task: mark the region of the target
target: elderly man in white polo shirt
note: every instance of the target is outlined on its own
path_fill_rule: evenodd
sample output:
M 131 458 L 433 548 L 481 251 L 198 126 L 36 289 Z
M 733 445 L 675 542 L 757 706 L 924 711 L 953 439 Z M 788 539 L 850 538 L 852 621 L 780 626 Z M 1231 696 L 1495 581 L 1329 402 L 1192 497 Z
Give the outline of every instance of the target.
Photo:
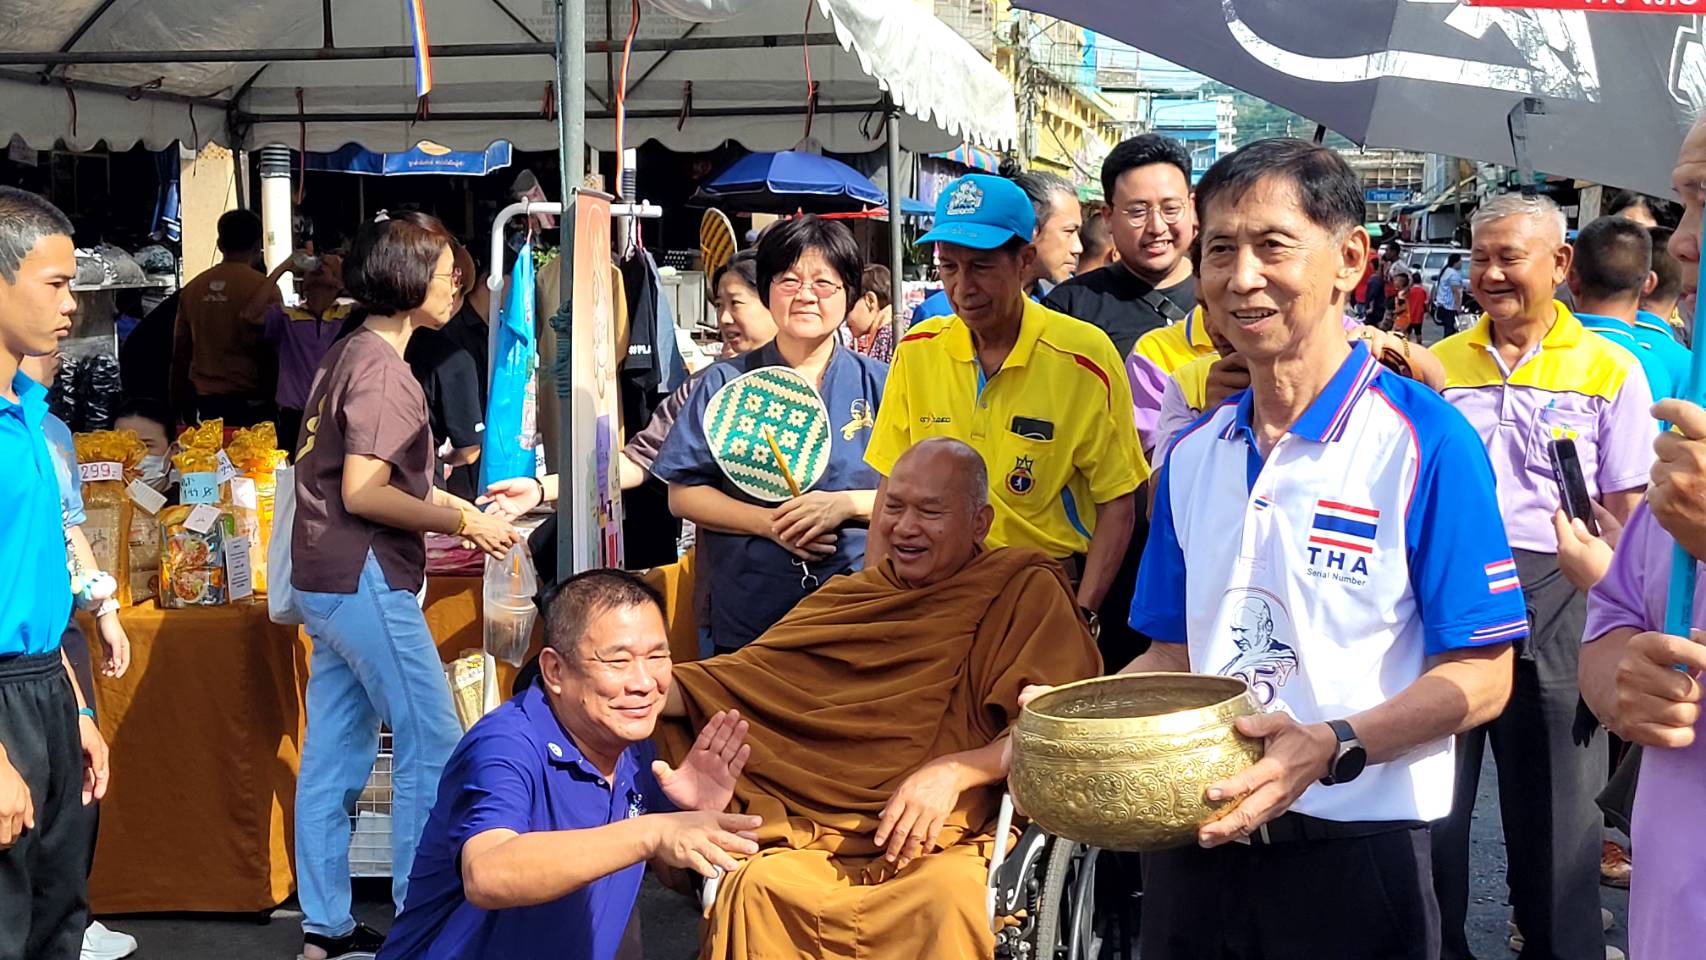
M 1341 317 L 1369 257 L 1360 183 L 1337 153 L 1299 140 L 1270 140 L 1247 146 L 1212 166 L 1195 193 L 1202 240 L 1199 292 L 1250 369 L 1252 385 L 1209 411 L 1174 441 L 1161 476 L 1131 616 L 1132 626 L 1158 641 L 1125 671 L 1190 671 L 1241 676 L 1270 712 L 1238 721 L 1242 733 L 1265 740 L 1264 760 L 1208 790 L 1210 798 L 1239 798 L 1229 815 L 1200 829 L 1198 846 L 1156 853 L 1147 863 L 1141 949 L 1146 960 L 1216 956 L 1436 958 L 1441 942 L 1426 823 L 1450 810 L 1453 782 L 1452 736 L 1498 714 L 1510 692 L 1511 643 L 1528 629 L 1484 449 L 1464 418 L 1424 386 L 1386 371 L 1364 346 L 1346 343 Z

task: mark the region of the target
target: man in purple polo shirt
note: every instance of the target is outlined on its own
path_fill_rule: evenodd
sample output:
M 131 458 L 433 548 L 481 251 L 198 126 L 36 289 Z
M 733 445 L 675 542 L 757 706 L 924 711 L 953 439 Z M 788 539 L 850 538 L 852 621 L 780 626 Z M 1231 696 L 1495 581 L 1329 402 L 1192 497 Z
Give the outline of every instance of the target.
M 1680 543 L 1694 558 L 1706 557 L 1706 410 L 1677 399 L 1655 406 L 1652 416 L 1675 424 L 1676 430 L 1659 437 L 1647 505 L 1637 511 L 1618 543 L 1610 571 L 1589 594 L 1586 646 L 1581 653 L 1580 680 L 1583 696 L 1599 718 L 1620 737 L 1645 746 L 1631 824 L 1633 845 L 1641 851 L 1642 864 L 1631 880 L 1630 953 L 1639 960 L 1694 960 L 1706 942 L 1706 841 L 1698 814 L 1706 798 L 1706 741 L 1701 736 L 1701 677 L 1706 668 L 1706 635 L 1696 629 L 1690 639 L 1662 634 L 1673 543 Z M 1693 316 L 1701 246 L 1702 209 L 1706 206 L 1706 125 L 1697 124 L 1685 139 L 1673 178 L 1687 211 L 1681 225 L 1669 241 L 1669 251 L 1682 265 L 1684 316 Z M 1701 576 L 1692 601 L 1690 624 L 1706 623 L 1706 576 Z
M 1469 957 L 1463 926 L 1467 909 L 1469 828 L 1484 750 L 1489 740 L 1497 763 L 1512 907 L 1529 958 L 1596 960 L 1622 956 L 1604 943 L 1599 897 L 1602 817 L 1593 800 L 1606 781 L 1607 753 L 1596 722 L 1581 705 L 1576 680 L 1586 601 L 1559 569 L 1553 516 L 1561 500 L 1548 449 L 1553 440 L 1573 440 L 1590 495 L 1620 520 L 1628 519 L 1646 486 L 1654 431 L 1649 386 L 1633 354 L 1593 334 L 1552 294 L 1572 265 L 1563 214 L 1551 200 L 1510 194 L 1484 202 L 1473 218 L 1471 287 L 1486 312 L 1475 326 L 1433 347 L 1447 371 L 1443 397 L 1465 415 L 1485 443 L 1495 472 L 1499 502 L 1530 619 L 1530 639 L 1519 647 L 1509 705 L 1497 720 L 1459 737 L 1456 791 L 1451 815 L 1433 830 L 1435 880 L 1441 907 L 1444 958 Z
M 731 854 L 754 854 L 760 817 L 723 814 L 751 748 L 744 744 L 748 724 L 731 711 L 713 716 L 678 770 L 656 760 L 650 737 L 671 685 L 671 663 L 661 603 L 655 592 L 628 573 L 595 569 L 565 581 L 550 606 L 539 681 L 472 727 L 449 760 L 415 859 L 407 903 L 378 955 L 385 960 L 465 960 L 549 957 L 555 960 L 637 960 L 641 956 L 634 910 L 646 862 L 655 860 L 706 875 L 736 868 Z

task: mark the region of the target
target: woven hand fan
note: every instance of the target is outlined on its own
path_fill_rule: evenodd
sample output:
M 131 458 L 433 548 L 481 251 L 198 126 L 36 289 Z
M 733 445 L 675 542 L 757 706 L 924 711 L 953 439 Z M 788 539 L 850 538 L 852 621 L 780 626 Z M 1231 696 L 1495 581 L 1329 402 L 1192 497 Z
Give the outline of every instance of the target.
M 733 227 L 728 217 L 717 209 L 708 209 L 702 217 L 700 231 L 701 269 L 708 284 L 716 272 L 730 261 L 737 247 L 736 238 Z
M 791 478 L 802 492 L 812 487 L 825 473 L 831 449 L 829 417 L 825 404 L 811 383 L 791 368 L 775 366 L 749 371 L 731 380 L 710 397 L 703 423 L 708 448 L 726 476 L 741 490 L 763 502 L 780 503 L 795 495 Z M 786 463 L 778 463 L 772 450 L 779 450 Z

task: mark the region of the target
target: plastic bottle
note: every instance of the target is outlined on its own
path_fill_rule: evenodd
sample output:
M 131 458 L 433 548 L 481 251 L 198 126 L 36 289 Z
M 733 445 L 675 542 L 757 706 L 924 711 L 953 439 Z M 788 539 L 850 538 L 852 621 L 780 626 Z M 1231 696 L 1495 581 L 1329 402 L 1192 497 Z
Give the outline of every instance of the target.
M 536 573 L 525 541 L 513 546 L 502 560 L 487 556 L 485 562 L 483 592 L 483 645 L 486 654 L 520 667 L 530 646 L 532 629 L 538 613 L 534 598 L 538 590 Z

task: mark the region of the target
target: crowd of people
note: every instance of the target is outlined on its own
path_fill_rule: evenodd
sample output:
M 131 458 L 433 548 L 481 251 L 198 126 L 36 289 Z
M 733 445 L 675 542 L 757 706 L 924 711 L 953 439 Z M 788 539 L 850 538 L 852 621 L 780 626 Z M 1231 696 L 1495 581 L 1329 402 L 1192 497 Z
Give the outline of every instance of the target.
M 1543 195 L 1487 197 L 1472 216 L 1469 263 L 1454 254 L 1429 286 L 1372 246 L 1359 178 L 1335 151 L 1294 139 L 1257 141 L 1221 159 L 1195 183 L 1185 148 L 1153 133 L 1118 144 L 1101 170 L 1106 205 L 1087 214 L 1068 183 L 1045 174 L 967 175 L 947 185 L 927 234 L 942 284 L 895 337 L 888 281 L 841 224 L 807 215 L 778 222 L 710 278 L 725 355 L 669 396 L 621 451 L 621 484 L 666 483 L 670 512 L 695 525 L 701 662 L 672 663 L 661 598 L 629 572 L 586 570 L 552 587 L 543 649 L 513 698 L 461 735 L 420 601 L 427 531 L 459 536 L 497 558 L 525 540 L 511 521 L 559 493 L 556 475 L 470 487 L 478 433 L 452 398 L 483 382 L 484 285 L 471 255 L 430 215 L 398 213 L 364 226 L 342 257 L 294 256 L 306 296 L 287 309 L 258 268 L 259 224 L 240 211 L 219 222 L 224 261 L 180 293 L 167 395 L 123 412 L 161 459 L 177 423 L 203 417 L 287 425 L 296 462 L 291 581 L 313 646 L 294 830 L 306 960 L 562 955 L 607 960 L 641 955 L 637 894 L 645 864 L 713 880 L 700 956 L 991 956 L 984 892 L 1014 719 L 1042 691 L 1109 671 L 1210 673 L 1242 678 L 1263 711 L 1236 723 L 1265 756 L 1207 790 L 1228 812 L 1200 828 L 1197 845 L 1144 856 L 1140 937 L 1143 957 L 1468 957 L 1469 835 L 1486 749 L 1497 759 L 1513 949 L 1530 958 L 1610 959 L 1600 882 L 1632 882 L 1629 940 L 1637 960 L 1692 958 L 1706 937 L 1706 862 L 1685 817 L 1706 794 L 1706 758 L 1696 737 L 1706 646 L 1663 632 L 1674 547 L 1706 558 L 1706 411 L 1688 401 L 1689 356 L 1670 320 L 1692 312 L 1706 182 L 1706 125 L 1687 138 L 1675 175 L 1684 215 L 1666 230 L 1657 200 L 1623 205 L 1569 236 L 1565 214 Z M 0 189 L 0 446 L 20 468 L 0 476 L 13 516 L 0 535 L 19 572 L 0 582 L 0 956 L 63 960 L 117 935 L 89 923 L 85 883 L 107 763 L 90 683 L 126 671 L 129 648 L 78 534 L 74 476 L 45 408 L 42 364 L 70 328 L 71 225 L 40 197 Z M 713 410 L 730 386 L 769 370 L 809 384 L 828 419 L 822 464 L 802 490 L 768 498 L 730 472 Z M 350 806 L 369 774 L 382 723 L 394 733 L 393 926 L 386 934 L 355 921 L 349 883 Z M 1640 765 L 1632 809 L 1606 799 L 1608 779 Z M 99 657 L 71 621 L 74 602 L 97 618 Z M 1613 858 L 1608 812 L 1631 839 Z M 1446 329 L 1431 349 L 1417 342 L 1428 321 Z

